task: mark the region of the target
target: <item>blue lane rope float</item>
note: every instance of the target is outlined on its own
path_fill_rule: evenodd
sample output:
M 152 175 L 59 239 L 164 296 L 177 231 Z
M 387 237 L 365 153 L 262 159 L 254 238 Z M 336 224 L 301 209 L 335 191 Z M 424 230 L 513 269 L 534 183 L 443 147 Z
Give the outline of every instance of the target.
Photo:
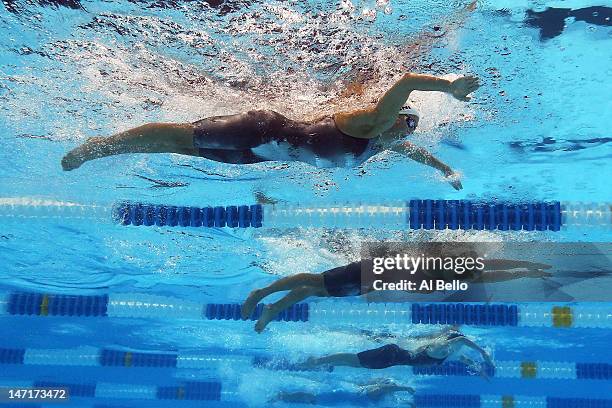
M 131 351 L 106 348 L 81 347 L 73 349 L 0 348 L 0 364 L 8 365 L 47 366 L 84 366 L 169 369 L 182 368 L 206 370 L 216 370 L 222 365 L 233 365 L 237 367 L 250 367 L 279 371 L 311 371 L 300 364 L 286 359 L 263 355 L 252 356 L 240 354 L 205 354 L 186 351 Z M 489 366 L 488 373 L 489 377 L 524 379 L 528 380 L 537 379 L 612 380 L 612 364 L 604 363 L 541 361 L 504 361 L 496 360 L 494 368 Z M 407 367 L 414 375 L 425 376 L 476 376 L 481 374 L 473 372 L 464 362 L 452 361 L 436 365 Z M 332 371 L 331 367 L 320 367 L 315 370 Z
M 552 201 L 524 202 L 513 203 L 493 201 L 463 200 L 413 200 L 391 203 L 374 203 L 274 204 L 231 205 L 227 206 L 181 206 L 124 201 L 109 205 L 90 205 L 44 200 L 0 198 L 0 218 L 43 218 L 111 221 L 122 225 L 141 226 L 214 228 L 284 228 L 307 227 L 344 228 L 393 228 L 397 229 L 519 231 L 558 231 L 566 227 L 583 228 L 612 227 L 612 206 L 607 203 L 579 203 Z
M 612 399 L 574 398 L 564 398 L 550 397 L 510 395 L 472 395 L 420 394 L 416 393 L 413 398 L 416 408 L 514 408 L 524 407 L 545 408 L 612 408 Z
M 115 221 L 123 225 L 146 226 L 168 226 L 173 227 L 177 226 L 186 227 L 220 227 L 241 228 L 253 227 L 258 228 L 262 226 L 263 206 L 258 204 L 253 205 L 204 207 L 171 206 L 124 202 L 114 206 L 112 216 Z
M 541 231 L 547 230 L 560 231 L 562 221 L 560 202 L 515 204 L 476 202 L 453 200 L 409 200 L 403 210 L 406 214 L 406 226 L 412 229 L 514 230 Z M 114 207 L 113 218 L 122 225 L 216 227 L 261 227 L 263 223 L 264 206 L 257 204 L 248 206 L 208 207 L 187 207 L 155 205 L 125 202 Z M 329 210 L 340 217 L 350 218 L 352 214 L 346 211 L 334 211 L 333 204 Z M 276 216 L 275 206 L 270 207 L 266 206 L 266 219 Z M 297 207 L 294 211 L 296 216 L 309 211 L 306 206 L 301 212 Z M 280 212 L 285 212 L 289 209 L 281 209 Z M 354 211 L 354 215 L 358 215 L 358 211 Z
M 547 303 L 503 304 L 438 303 L 361 303 L 320 301 L 296 304 L 282 311 L 274 320 L 289 322 L 307 322 L 320 325 L 385 324 L 459 324 L 483 326 L 510 326 L 572 328 L 612 328 L 612 306 L 606 303 L 554 304 Z M 169 297 L 137 294 L 110 294 L 85 296 L 48 294 L 25 292 L 0 293 L 0 314 L 42 316 L 136 318 L 205 320 L 209 321 L 222 320 L 241 321 L 241 305 L 237 303 L 214 303 L 200 304 Z M 260 317 L 264 306 L 259 304 L 248 319 L 252 321 Z

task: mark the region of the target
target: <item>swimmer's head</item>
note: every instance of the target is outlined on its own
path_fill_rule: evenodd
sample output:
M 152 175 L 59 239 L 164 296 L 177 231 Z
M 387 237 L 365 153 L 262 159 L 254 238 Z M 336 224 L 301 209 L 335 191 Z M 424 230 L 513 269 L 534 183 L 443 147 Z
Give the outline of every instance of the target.
M 413 133 L 418 125 L 420 117 L 418 112 L 412 108 L 408 105 L 404 105 L 399 112 L 399 117 L 404 123 L 406 128 L 407 133 Z
M 388 130 L 384 132 L 386 138 L 389 138 L 389 141 L 393 143 L 403 138 L 407 135 L 412 134 L 418 125 L 419 121 L 419 116 L 418 112 L 407 105 L 405 105 L 399 112 L 397 117 L 394 123 Z

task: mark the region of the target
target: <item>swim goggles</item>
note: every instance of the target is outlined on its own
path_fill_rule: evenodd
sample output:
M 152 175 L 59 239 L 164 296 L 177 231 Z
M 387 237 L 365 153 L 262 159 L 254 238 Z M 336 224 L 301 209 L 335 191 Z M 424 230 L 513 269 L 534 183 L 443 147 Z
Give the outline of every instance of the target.
M 419 113 L 408 105 L 406 105 L 401 108 L 398 115 L 406 115 L 405 121 L 406 121 L 407 126 L 411 129 L 415 129 L 417 126 L 418 120 L 420 117 Z M 416 116 L 416 121 L 415 119 Z

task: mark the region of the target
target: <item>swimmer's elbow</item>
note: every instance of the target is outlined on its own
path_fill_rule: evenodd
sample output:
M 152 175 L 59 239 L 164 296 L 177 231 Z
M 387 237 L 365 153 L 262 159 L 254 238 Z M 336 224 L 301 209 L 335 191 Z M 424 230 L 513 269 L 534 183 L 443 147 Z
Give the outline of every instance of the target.
M 404 74 L 402 80 L 408 82 L 413 80 L 419 76 L 419 74 L 411 72 L 408 72 Z
M 411 91 L 416 89 L 416 84 L 417 84 L 422 80 L 423 76 L 423 75 L 415 73 L 409 72 L 405 74 L 404 74 L 401 81 L 402 85 L 405 89 L 407 91 Z

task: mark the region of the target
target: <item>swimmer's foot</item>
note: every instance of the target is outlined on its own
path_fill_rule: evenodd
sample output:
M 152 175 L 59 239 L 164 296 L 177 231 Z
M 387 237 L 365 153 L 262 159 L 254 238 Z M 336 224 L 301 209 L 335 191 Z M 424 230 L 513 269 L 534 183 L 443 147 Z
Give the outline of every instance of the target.
M 260 289 L 256 289 L 251 292 L 245 301 L 241 308 L 241 316 L 243 320 L 245 320 L 251 317 L 256 306 L 265 296 Z
M 95 158 L 99 157 L 101 142 L 105 139 L 101 137 L 93 137 L 88 139 L 85 143 L 69 151 L 61 160 L 61 164 L 64 171 L 70 171 L 79 167 L 84 163 Z
M 275 199 L 266 195 L 262 192 L 258 191 L 254 191 L 254 195 L 257 203 L 260 204 L 277 204 L 278 200 Z
M 318 367 L 318 360 L 316 357 L 310 356 L 304 361 L 300 363 L 296 364 L 296 368 L 300 370 L 312 370 Z
M 265 305 L 262 312 L 261 316 L 257 322 L 255 326 L 255 330 L 257 333 L 261 333 L 265 328 L 270 321 L 274 319 L 277 314 L 272 308 L 271 305 Z

